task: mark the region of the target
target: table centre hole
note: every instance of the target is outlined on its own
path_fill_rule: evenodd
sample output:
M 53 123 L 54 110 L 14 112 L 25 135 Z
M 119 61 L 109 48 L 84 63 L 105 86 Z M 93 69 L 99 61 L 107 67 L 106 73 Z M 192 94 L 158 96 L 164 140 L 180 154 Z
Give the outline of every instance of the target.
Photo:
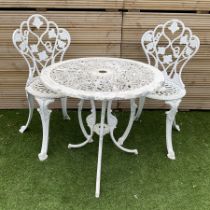
M 108 72 L 105 70 L 99 70 L 99 73 L 103 73 L 101 74 L 106 73 Z

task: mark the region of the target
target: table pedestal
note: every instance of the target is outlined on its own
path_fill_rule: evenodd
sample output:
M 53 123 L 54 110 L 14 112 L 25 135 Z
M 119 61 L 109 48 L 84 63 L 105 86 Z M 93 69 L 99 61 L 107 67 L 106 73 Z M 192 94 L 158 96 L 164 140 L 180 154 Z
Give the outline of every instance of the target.
M 98 134 L 99 136 L 98 158 L 97 168 L 96 181 L 96 189 L 95 196 L 99 198 L 100 192 L 101 168 L 102 159 L 103 137 L 103 136 L 109 133 L 114 144 L 120 149 L 126 152 L 131 153 L 138 154 L 138 150 L 136 149 L 128 149 L 122 146 L 123 143 L 129 134 L 135 119 L 136 109 L 137 107 L 134 99 L 131 99 L 130 102 L 131 103 L 130 118 L 126 129 L 122 136 L 117 140 L 114 136 L 114 130 L 117 126 L 118 122 L 117 118 L 112 114 L 112 108 L 111 110 L 112 101 L 102 101 L 101 116 L 101 118 L 100 123 L 96 124 L 96 113 L 95 104 L 93 100 L 91 102 L 91 114 L 87 116 L 86 120 L 87 124 L 90 129 L 89 135 L 85 128 L 82 119 L 82 110 L 84 102 L 84 100 L 81 100 L 79 104 L 78 110 L 78 114 L 79 122 L 81 129 L 86 139 L 85 141 L 79 144 L 70 144 L 69 143 L 68 148 L 79 148 L 93 141 L 92 138 L 94 133 Z M 106 117 L 107 119 L 107 123 L 105 123 Z

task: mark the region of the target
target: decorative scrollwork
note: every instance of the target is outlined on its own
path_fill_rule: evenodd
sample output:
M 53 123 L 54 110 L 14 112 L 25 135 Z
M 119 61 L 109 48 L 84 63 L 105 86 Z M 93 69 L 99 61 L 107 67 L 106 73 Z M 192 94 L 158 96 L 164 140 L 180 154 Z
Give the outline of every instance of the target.
M 169 80 L 177 84 L 180 88 L 184 88 L 184 84 L 181 78 L 181 74 L 184 67 L 187 63 L 195 54 L 199 50 L 200 42 L 198 37 L 192 34 L 191 30 L 187 26 L 186 28 L 182 21 L 175 19 L 173 19 L 168 21 L 164 24 L 159 25 L 153 30 L 148 31 L 143 35 L 141 39 L 141 43 L 148 60 L 149 64 L 152 64 L 160 70 L 162 70 L 165 78 L 165 80 Z
M 62 28 L 58 28 L 57 24 L 52 21 L 48 21 L 45 17 L 41 15 L 36 14 L 31 16 L 26 20 L 22 22 L 19 29 L 16 29 L 13 34 L 13 43 L 16 48 L 19 52 L 24 58 L 28 65 L 29 69 L 29 76 L 27 81 L 26 88 L 32 94 L 37 96 L 48 97 L 60 97 L 52 91 L 46 88 L 38 78 L 42 69 L 49 65 L 54 63 L 55 61 L 59 61 L 63 60 L 63 56 L 70 44 L 71 39 L 69 34 L 66 30 Z
M 49 65 L 54 63 L 56 61 L 61 61 L 63 58 L 65 52 L 69 46 L 70 42 L 70 35 L 66 30 L 62 28 L 58 28 L 57 24 L 52 21 L 48 21 L 45 17 L 41 15 L 37 14 L 30 16 L 27 20 L 22 22 L 19 29 L 16 29 L 13 34 L 13 41 L 14 45 L 19 52 L 25 59 L 28 65 L 30 73 L 29 74 L 29 80 L 31 80 L 34 76 L 38 76 L 43 68 Z
M 110 101 L 108 105 L 107 114 L 107 118 L 108 124 L 110 128 L 111 131 L 113 132 L 115 128 L 116 128 L 118 123 L 118 119 L 112 114 L 111 103 L 113 102 Z

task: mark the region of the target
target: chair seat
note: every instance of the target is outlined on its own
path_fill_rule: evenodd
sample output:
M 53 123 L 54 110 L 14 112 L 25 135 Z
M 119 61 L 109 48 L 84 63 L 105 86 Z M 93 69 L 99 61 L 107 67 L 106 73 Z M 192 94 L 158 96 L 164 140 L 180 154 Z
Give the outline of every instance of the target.
M 161 87 L 156 90 L 152 93 L 147 96 L 148 98 L 160 100 L 174 100 L 179 99 L 185 96 L 186 92 L 186 90 L 185 89 L 180 87 L 176 84 L 172 82 L 168 81 L 165 81 Z
M 40 79 L 40 77 L 38 76 L 36 77 L 35 77 L 31 83 L 26 87 L 26 91 L 30 93 L 32 95 L 33 95 L 37 97 L 44 98 L 61 98 L 66 96 L 59 94 L 52 91 L 46 87 L 44 85 Z

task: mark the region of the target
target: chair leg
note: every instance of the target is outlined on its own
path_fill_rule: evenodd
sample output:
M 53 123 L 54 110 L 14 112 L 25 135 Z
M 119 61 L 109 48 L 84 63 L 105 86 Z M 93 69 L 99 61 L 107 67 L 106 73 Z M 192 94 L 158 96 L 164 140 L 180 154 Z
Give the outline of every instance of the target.
M 67 112 L 67 98 L 66 97 L 64 98 L 59 99 L 61 100 L 62 112 L 64 120 L 70 120 L 70 118 Z
M 137 112 L 135 117 L 135 121 L 138 121 L 140 117 L 144 106 L 145 100 L 145 96 L 143 96 L 139 98 L 139 104 Z
M 19 130 L 20 133 L 24 133 L 25 131 L 28 127 L 32 119 L 34 108 L 34 96 L 28 93 L 26 93 L 29 107 L 29 112 L 28 119 L 25 125 L 21 126 L 21 128 Z
M 40 161 L 42 161 L 46 160 L 48 156 L 47 153 L 48 149 L 49 135 L 49 128 L 50 116 L 52 111 L 48 109 L 48 105 L 53 102 L 54 102 L 54 99 L 47 99 L 35 98 L 39 105 L 38 111 L 40 114 L 41 119 L 42 123 L 43 135 L 41 151 L 38 155 Z
M 164 102 L 169 105 L 171 108 L 170 110 L 166 112 L 166 143 L 168 153 L 167 155 L 169 159 L 175 160 L 175 154 L 173 149 L 172 138 L 172 128 L 175 118 L 176 114 L 178 111 L 179 103 L 180 105 L 181 101 L 180 99 L 176 100 L 166 101 Z

